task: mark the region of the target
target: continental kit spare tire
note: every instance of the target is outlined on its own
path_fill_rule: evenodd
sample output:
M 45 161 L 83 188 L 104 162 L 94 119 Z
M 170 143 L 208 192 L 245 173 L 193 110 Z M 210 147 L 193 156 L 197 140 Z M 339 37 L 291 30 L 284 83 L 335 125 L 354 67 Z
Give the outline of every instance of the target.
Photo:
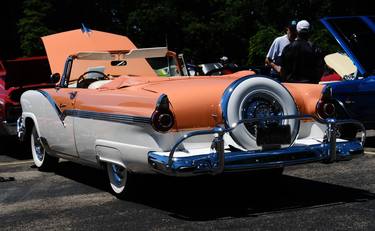
M 234 124 L 243 119 L 263 117 L 274 116 L 293 115 L 297 115 L 298 111 L 294 99 L 286 88 L 279 83 L 265 76 L 254 75 L 241 78 L 232 83 L 225 91 L 222 98 L 221 105 L 223 113 L 223 118 L 227 127 L 231 127 Z M 244 124 L 238 125 L 238 127 L 231 131 L 230 135 L 232 138 L 238 145 L 247 150 L 257 150 L 263 148 L 257 145 L 255 126 L 261 125 L 260 123 Z M 287 119 L 289 120 L 277 121 L 265 121 L 262 123 L 276 123 L 290 126 L 291 134 L 290 144 L 286 145 L 282 145 L 282 147 L 286 147 L 293 143 L 298 133 L 299 125 L 299 120 L 293 119 Z

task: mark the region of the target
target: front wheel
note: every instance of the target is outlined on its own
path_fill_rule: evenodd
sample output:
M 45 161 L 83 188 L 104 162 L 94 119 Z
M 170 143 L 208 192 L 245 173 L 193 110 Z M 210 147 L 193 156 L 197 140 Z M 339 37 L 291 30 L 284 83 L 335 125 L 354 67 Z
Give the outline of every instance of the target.
M 130 196 L 131 190 L 129 190 L 131 186 L 130 185 L 132 181 L 132 174 L 129 173 L 126 168 L 123 167 L 119 165 L 112 163 L 107 163 L 106 166 L 108 176 L 112 194 L 114 194 L 117 198 L 124 199 L 128 198 Z
M 50 171 L 54 170 L 57 166 L 59 158 L 52 156 L 47 153 L 40 140 L 40 138 L 36 129 L 34 125 L 32 130 L 31 137 L 31 149 L 34 162 L 38 169 L 42 171 Z

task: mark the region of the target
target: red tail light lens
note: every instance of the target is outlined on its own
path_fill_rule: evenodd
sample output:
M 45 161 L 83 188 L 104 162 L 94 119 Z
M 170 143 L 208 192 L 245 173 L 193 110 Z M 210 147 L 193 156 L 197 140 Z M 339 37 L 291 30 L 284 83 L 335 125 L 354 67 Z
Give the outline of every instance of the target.
M 159 132 L 166 132 L 172 128 L 174 124 L 174 116 L 170 109 L 169 108 L 169 100 L 167 96 L 163 94 L 159 97 L 156 108 L 151 118 L 151 123 L 154 129 Z
M 334 117 L 336 113 L 336 108 L 333 102 L 329 101 L 326 101 L 320 100 L 318 104 L 317 105 L 317 110 L 318 116 L 322 118 L 322 119 L 331 118 L 329 117 Z
M 152 116 L 152 125 L 156 131 L 163 132 L 165 132 L 169 130 L 173 127 L 174 123 L 174 118 L 172 113 L 170 112 L 163 112 L 155 111 L 153 115 Z

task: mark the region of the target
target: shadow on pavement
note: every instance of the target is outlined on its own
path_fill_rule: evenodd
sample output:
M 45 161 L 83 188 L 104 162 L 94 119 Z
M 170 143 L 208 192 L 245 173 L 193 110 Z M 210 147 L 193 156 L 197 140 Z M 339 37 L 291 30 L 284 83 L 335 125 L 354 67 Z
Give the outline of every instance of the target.
M 366 147 L 369 148 L 375 148 L 375 137 L 373 136 L 371 137 L 366 137 L 365 145 L 365 149 Z
M 251 174 L 229 174 L 214 177 L 210 176 L 183 178 L 179 178 L 156 175 L 137 175 L 135 179 L 132 197 L 128 201 L 163 210 L 173 217 L 185 220 L 202 221 L 220 219 L 231 217 L 248 217 L 257 216 L 267 213 L 273 213 L 281 211 L 317 207 L 329 206 L 346 203 L 366 201 L 375 199 L 375 194 L 362 190 L 285 175 L 274 178 Z M 91 168 L 78 165 L 71 162 L 62 162 L 56 172 L 57 174 L 99 189 L 108 191 L 108 185 L 105 172 Z
M 16 159 L 17 160 L 23 160 L 32 159 L 32 157 L 30 149 L 29 144 L 25 143 L 20 143 L 16 137 L 9 136 L 5 136 L 0 138 L 0 161 L 1 163 L 3 159 L 8 159 L 12 160 Z

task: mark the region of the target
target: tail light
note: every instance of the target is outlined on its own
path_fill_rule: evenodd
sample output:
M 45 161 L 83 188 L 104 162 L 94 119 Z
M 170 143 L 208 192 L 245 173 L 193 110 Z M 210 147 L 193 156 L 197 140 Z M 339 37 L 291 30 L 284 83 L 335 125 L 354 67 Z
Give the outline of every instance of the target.
M 332 88 L 328 86 L 324 88 L 322 96 L 320 101 L 318 102 L 317 107 L 317 113 L 320 118 L 324 119 L 332 117 L 334 117 L 336 113 L 336 108 L 334 100 L 332 98 Z
M 163 94 L 159 98 L 154 112 L 152 115 L 151 119 L 151 123 L 154 129 L 159 132 L 166 132 L 172 128 L 174 124 L 174 116 L 169 107 L 169 100 L 167 96 Z
M 322 119 L 331 118 L 329 117 L 334 117 L 336 113 L 336 108 L 333 102 L 332 101 L 328 101 L 320 100 L 317 105 L 317 110 L 318 116 L 322 118 Z

